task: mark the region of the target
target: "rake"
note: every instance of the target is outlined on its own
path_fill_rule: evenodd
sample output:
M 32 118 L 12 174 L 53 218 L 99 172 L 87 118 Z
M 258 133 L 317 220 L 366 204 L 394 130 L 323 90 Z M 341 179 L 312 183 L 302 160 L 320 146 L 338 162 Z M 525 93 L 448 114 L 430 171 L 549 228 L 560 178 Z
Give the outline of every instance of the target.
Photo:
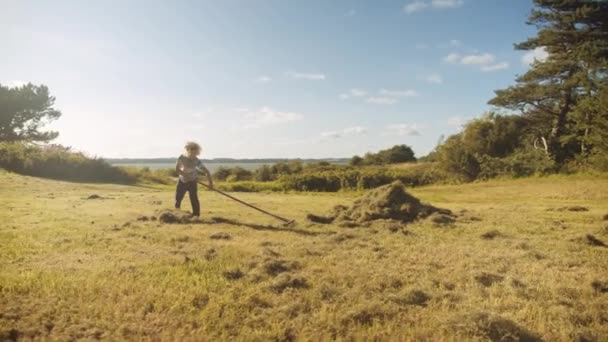
M 222 195 L 242 204 L 263 213 L 279 220 L 282 221 L 284 226 L 287 226 L 292 224 L 296 221 L 295 220 L 291 220 L 274 214 L 250 204 L 232 196 L 220 190 L 213 187 L 213 188 L 206 184 L 201 182 L 197 182 L 208 189 L 216 192 Z

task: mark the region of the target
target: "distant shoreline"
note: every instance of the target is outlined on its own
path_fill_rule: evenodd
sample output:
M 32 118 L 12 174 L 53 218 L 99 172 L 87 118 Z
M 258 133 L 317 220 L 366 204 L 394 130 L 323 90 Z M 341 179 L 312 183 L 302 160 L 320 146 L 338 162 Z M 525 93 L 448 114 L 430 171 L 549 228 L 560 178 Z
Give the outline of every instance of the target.
M 206 167 L 213 173 L 220 168 L 226 168 L 239 167 L 253 171 L 265 165 L 271 166 L 277 163 L 284 162 L 297 161 L 303 164 L 308 164 L 322 162 L 327 162 L 331 164 L 348 164 L 349 159 L 345 158 L 321 159 L 241 159 L 219 158 L 202 160 Z M 148 159 L 142 158 L 124 158 L 120 159 L 103 159 L 113 166 L 155 169 L 170 169 L 175 168 L 176 158 L 152 158 Z

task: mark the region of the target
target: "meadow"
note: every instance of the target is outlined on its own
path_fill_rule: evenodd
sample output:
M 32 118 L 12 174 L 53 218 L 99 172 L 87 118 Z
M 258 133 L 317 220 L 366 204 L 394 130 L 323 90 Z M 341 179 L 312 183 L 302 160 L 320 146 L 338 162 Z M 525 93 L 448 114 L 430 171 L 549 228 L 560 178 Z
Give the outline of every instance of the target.
M 49 180 L 0 171 L 0 340 L 68 340 L 83 339 L 211 341 L 220 340 L 281 341 L 304 340 L 388 340 L 599 341 L 608 339 L 608 250 L 602 243 L 608 243 L 608 175 L 560 175 L 512 180 L 496 180 L 459 185 L 435 185 L 410 189 L 411 193 L 427 203 L 452 210 L 458 216 L 454 224 L 439 226 L 427 220 L 396 228 L 377 225 L 355 229 L 307 222 L 307 213 L 322 214 L 338 204 L 350 204 L 363 193 L 352 191 L 333 193 L 236 193 L 237 197 L 297 221 L 288 227 L 212 192 L 202 191 L 203 222 L 188 224 L 169 224 L 146 220 L 158 210 L 172 207 L 172 186 L 137 186 L 79 183 Z

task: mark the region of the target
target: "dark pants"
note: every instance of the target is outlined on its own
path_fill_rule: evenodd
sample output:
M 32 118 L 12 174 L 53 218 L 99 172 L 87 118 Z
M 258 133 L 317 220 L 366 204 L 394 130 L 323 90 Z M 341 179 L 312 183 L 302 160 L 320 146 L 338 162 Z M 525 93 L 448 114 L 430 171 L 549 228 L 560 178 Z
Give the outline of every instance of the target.
M 178 180 L 175 196 L 175 208 L 179 209 L 181 207 L 181 203 L 184 197 L 186 192 L 188 192 L 192 208 L 193 215 L 198 216 L 200 215 L 200 204 L 198 199 L 197 190 L 197 181 L 185 182 L 185 183 L 180 180 Z

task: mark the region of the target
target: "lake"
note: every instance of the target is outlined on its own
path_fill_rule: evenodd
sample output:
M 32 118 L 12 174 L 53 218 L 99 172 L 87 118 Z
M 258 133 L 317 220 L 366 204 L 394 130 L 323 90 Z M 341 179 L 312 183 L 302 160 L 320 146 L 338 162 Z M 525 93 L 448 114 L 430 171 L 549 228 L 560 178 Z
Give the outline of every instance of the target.
M 215 172 L 218 168 L 223 167 L 229 168 L 234 167 L 241 167 L 248 170 L 254 170 L 264 165 L 271 165 L 274 163 L 267 163 L 245 162 L 235 162 L 231 163 L 227 162 L 205 162 L 204 165 L 208 168 L 211 173 Z M 172 169 L 175 167 L 175 163 L 110 163 L 114 166 L 133 167 L 138 167 L 140 168 L 147 167 L 152 170 L 157 169 Z

